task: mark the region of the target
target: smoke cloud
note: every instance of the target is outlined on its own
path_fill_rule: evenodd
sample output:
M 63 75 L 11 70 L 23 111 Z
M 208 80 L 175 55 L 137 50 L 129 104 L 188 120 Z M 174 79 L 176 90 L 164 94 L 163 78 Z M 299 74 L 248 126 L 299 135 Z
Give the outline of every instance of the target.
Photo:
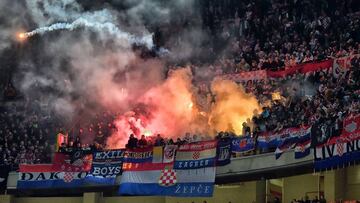
M 215 136 L 218 132 L 225 131 L 232 132 L 240 135 L 242 132 L 242 124 L 248 119 L 252 117 L 256 111 L 260 112 L 261 110 L 255 96 L 246 94 L 242 87 L 231 81 L 217 79 L 212 82 L 212 94 L 215 95 L 215 102 L 205 104 L 212 107 L 207 111 L 203 111 L 197 99 L 201 95 L 197 95 L 196 89 L 191 82 L 192 78 L 191 72 L 189 68 L 183 68 L 171 72 L 170 77 L 160 85 L 153 88 L 146 92 L 144 96 L 140 98 L 138 102 L 142 104 L 143 109 L 125 114 L 117 118 L 115 122 L 117 130 L 108 140 L 107 144 L 109 148 L 117 148 L 122 147 L 126 144 L 129 134 L 141 135 L 148 134 L 152 135 L 157 134 L 161 134 L 174 139 L 181 137 L 187 133 L 199 135 L 197 136 L 206 135 Z
M 53 1 L 49 0 L 26 0 L 25 4 L 18 4 L 15 10 L 22 8 L 29 17 L 28 23 L 15 22 L 33 31 L 25 33 L 27 39 L 22 42 L 18 71 L 14 77 L 17 86 L 28 100 L 41 103 L 57 115 L 69 128 L 76 123 L 88 123 L 92 116 L 103 111 L 109 111 L 118 115 L 113 122 L 116 128 L 107 141 L 108 148 L 123 147 L 131 133 L 139 136 L 143 134 L 152 135 L 159 133 L 169 138 L 176 138 L 186 133 L 206 135 L 214 135 L 218 132 L 226 130 L 241 134 L 242 124 L 247 118 L 251 118 L 254 110 L 259 110 L 259 105 L 254 96 L 246 94 L 238 85 L 230 81 L 214 80 L 210 77 L 206 77 L 211 85 L 211 91 L 205 96 L 200 93 L 195 85 L 196 81 L 190 68 L 181 68 L 168 73 L 167 63 L 186 61 L 200 54 L 208 54 L 199 47 L 208 42 L 207 32 L 201 28 L 200 13 L 197 12 L 195 1 L 182 1 L 174 0 L 166 2 L 141 0 L 133 1 L 108 1 L 108 4 L 91 6 L 86 7 L 74 0 Z M 151 49 L 155 47 L 152 34 L 154 30 L 171 24 L 182 29 L 166 32 L 170 36 L 161 44 L 160 50 L 170 49 L 168 57 L 154 57 Z M 7 26 L 6 32 L 16 33 L 25 29 L 12 30 Z M 188 19 L 186 25 L 181 26 L 182 19 Z M 87 141 L 94 138 L 80 138 Z M 0 3 L 1 9 L 6 5 Z
M 213 93 L 216 95 L 215 103 L 211 112 L 211 116 L 209 121 L 211 126 L 218 132 L 221 131 L 230 131 L 240 135 L 242 134 L 242 124 L 254 115 L 261 111 L 260 106 L 255 96 L 245 93 L 244 89 L 240 86 L 231 81 L 226 81 L 216 79 L 218 80 L 213 81 L 211 88 Z
M 24 5 L 14 1 L 1 1 L 0 4 L 0 9 L 1 7 L 2 11 L 0 14 L 0 53 L 5 49 L 10 47 L 12 46 L 15 39 L 14 34 L 15 33 L 21 30 L 21 25 L 27 24 L 26 20 L 27 16 L 26 12 L 18 12 L 25 9 Z

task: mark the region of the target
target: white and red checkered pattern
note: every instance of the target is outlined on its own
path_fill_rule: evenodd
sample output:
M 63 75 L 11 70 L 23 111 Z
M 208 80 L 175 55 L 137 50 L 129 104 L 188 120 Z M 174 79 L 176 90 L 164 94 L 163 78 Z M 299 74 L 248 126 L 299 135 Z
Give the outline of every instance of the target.
M 81 171 L 82 167 L 84 163 L 84 160 L 82 159 L 78 159 L 73 162 L 72 166 L 75 166 L 70 168 L 67 170 L 71 170 L 69 171 L 63 172 L 63 178 L 64 182 L 68 183 L 72 181 L 73 181 L 75 174 L 74 170 L 77 171 Z
M 176 184 L 177 182 L 176 175 L 176 171 L 172 169 L 164 169 L 161 171 L 161 175 L 159 179 L 159 185 L 164 186 L 171 186 Z
M 337 148 L 337 152 L 339 156 L 342 156 L 344 152 L 344 146 L 343 148 L 344 144 L 345 143 L 339 142 L 336 144 Z
M 68 183 L 72 181 L 74 178 L 74 172 L 64 172 L 64 177 L 63 178 L 64 182 Z
M 193 154 L 192 158 L 195 160 L 200 158 L 200 152 L 199 151 L 195 151 Z
M 265 79 L 267 78 L 267 74 L 265 70 L 260 70 L 256 71 L 252 71 L 244 72 L 233 74 L 227 74 L 222 76 L 223 79 L 231 80 L 236 82 L 240 82 L 252 80 L 260 80 Z
M 305 145 L 300 145 L 299 147 L 298 145 L 298 150 L 301 152 L 305 152 Z

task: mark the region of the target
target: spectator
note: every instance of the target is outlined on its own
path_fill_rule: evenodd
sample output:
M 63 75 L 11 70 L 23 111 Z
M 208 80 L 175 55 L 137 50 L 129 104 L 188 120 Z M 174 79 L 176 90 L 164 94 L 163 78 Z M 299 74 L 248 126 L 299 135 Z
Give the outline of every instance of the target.
M 320 195 L 319 203 L 326 203 L 326 200 L 323 195 Z
M 133 135 L 135 134 L 131 134 L 129 138 L 128 143 L 127 142 L 126 148 L 130 149 L 134 149 L 137 148 L 138 144 L 138 139 Z
M 138 147 L 143 148 L 147 147 L 148 145 L 148 143 L 145 136 L 146 135 L 142 135 L 140 140 L 138 142 Z
M 250 136 L 251 134 L 251 130 L 249 126 L 248 126 L 246 122 L 245 121 L 242 125 L 243 129 L 242 127 L 243 131 L 242 135 L 246 136 Z
M 316 197 L 312 200 L 312 203 L 319 203 L 319 201 L 318 196 L 314 196 Z
M 164 144 L 164 140 L 159 133 L 158 135 L 157 133 L 157 136 L 155 140 L 154 146 L 164 146 L 165 142 Z

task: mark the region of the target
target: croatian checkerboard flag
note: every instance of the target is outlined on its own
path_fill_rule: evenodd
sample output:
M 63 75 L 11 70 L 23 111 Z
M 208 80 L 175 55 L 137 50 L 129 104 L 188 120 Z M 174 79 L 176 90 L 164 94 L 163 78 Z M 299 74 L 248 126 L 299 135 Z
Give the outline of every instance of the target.
M 174 164 L 164 163 L 146 163 L 141 166 L 125 168 L 121 178 L 119 193 L 122 195 L 130 195 L 153 196 L 170 196 L 193 197 L 212 197 L 215 179 L 215 167 L 211 167 L 196 169 L 189 169 L 181 170 L 172 168 Z
M 297 146 L 296 146 L 294 151 L 295 159 L 300 159 L 305 157 L 309 155 L 310 153 L 311 144 L 311 140 L 310 139 L 302 143 L 297 144 Z
M 34 165 L 20 165 L 19 180 L 18 178 L 17 187 L 19 189 L 30 189 L 53 188 L 65 188 L 78 187 L 83 186 L 84 182 L 84 178 L 88 172 L 82 171 L 81 172 L 81 168 L 76 166 L 63 167 L 52 164 L 36 164 Z
M 209 167 L 215 167 L 216 157 L 217 140 L 213 140 L 211 141 L 205 141 L 188 144 L 183 145 L 179 147 L 176 153 L 174 167 L 176 169 L 193 169 Z
M 145 160 L 136 161 L 134 160 L 125 160 L 123 167 L 123 173 L 121 177 L 119 192 L 122 195 L 140 195 L 144 196 L 151 195 L 161 196 L 206 197 L 212 196 L 215 179 L 215 169 L 216 151 L 217 141 L 207 141 L 205 142 L 200 142 L 183 145 L 176 151 L 175 161 L 168 159 L 165 160 L 161 163 L 156 163 Z

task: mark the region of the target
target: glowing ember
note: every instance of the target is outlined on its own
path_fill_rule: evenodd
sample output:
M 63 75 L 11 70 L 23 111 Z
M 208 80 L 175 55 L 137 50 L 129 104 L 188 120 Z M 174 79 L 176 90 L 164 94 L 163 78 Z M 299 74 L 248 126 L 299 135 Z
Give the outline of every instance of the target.
M 153 135 L 152 134 L 151 130 L 145 130 L 143 133 L 145 136 L 146 137 Z
M 16 36 L 16 38 L 20 41 L 22 41 L 26 39 L 27 38 L 26 33 L 20 32 L 22 33 L 18 33 Z
M 202 111 L 203 112 L 199 112 L 199 114 L 205 117 L 207 116 L 207 113 Z
M 191 101 L 188 105 L 188 109 L 192 109 L 193 107 L 193 103 Z
M 277 100 L 281 100 L 281 97 L 280 92 L 276 92 L 272 93 L 272 99 L 273 101 Z

